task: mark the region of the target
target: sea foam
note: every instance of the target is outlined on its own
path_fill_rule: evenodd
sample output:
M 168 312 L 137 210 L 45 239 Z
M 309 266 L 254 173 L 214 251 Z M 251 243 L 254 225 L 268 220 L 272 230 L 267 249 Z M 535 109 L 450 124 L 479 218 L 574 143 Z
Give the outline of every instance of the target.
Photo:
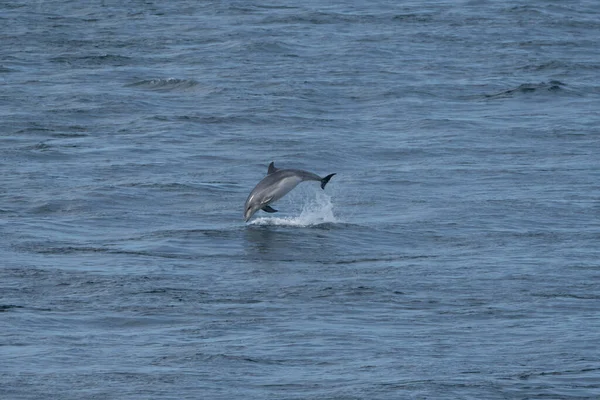
M 334 206 L 330 196 L 323 192 L 314 192 L 314 194 L 301 193 L 293 197 L 297 200 L 298 196 L 303 198 L 299 202 L 301 205 L 300 214 L 296 216 L 283 217 L 267 216 L 263 216 L 256 218 L 249 222 L 250 225 L 265 225 L 288 226 L 306 227 L 319 225 L 329 223 L 336 223 L 340 222 L 334 213 Z

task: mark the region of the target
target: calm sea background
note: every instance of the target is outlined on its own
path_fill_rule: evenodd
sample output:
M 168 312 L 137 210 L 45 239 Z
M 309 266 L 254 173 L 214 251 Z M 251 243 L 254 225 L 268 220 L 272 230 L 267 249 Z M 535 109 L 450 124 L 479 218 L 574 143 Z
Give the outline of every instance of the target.
M 600 399 L 600 2 L 594 1 L 288 1 L 20 1 L 0 2 L 0 399 Z M 276 204 L 279 214 L 258 213 L 248 225 L 243 220 L 243 202 L 273 160 L 279 168 L 302 168 L 321 175 L 337 173 L 323 192 L 315 182 L 304 183 Z

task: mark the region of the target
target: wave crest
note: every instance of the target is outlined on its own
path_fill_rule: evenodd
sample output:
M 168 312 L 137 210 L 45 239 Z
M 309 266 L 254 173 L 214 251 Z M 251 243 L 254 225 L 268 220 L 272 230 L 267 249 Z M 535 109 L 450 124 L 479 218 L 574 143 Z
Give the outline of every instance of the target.
M 148 90 L 167 91 L 184 90 L 192 88 L 198 85 L 197 81 L 189 79 L 168 78 L 166 79 L 155 79 L 143 80 L 126 85 L 128 87 L 134 87 Z

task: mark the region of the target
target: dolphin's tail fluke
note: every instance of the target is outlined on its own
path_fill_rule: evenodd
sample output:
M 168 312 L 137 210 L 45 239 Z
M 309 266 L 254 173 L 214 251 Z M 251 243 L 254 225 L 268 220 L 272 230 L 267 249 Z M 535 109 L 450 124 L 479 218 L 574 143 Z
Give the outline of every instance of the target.
M 337 174 L 335 173 L 328 175 L 325 177 L 321 179 L 321 188 L 324 189 L 326 185 L 333 176 Z

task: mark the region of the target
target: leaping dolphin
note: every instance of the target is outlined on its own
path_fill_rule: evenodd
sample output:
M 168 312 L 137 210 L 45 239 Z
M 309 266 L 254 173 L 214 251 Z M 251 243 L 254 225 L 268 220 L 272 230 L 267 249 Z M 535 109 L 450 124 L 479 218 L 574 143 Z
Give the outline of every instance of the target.
M 278 211 L 272 208 L 269 204 L 277 201 L 293 189 L 300 183 L 304 181 L 320 181 L 322 190 L 335 174 L 334 173 L 322 178 L 315 174 L 307 171 L 296 169 L 279 169 L 274 166 L 274 162 L 271 162 L 268 167 L 267 176 L 259 182 L 249 195 L 245 203 L 245 208 L 244 217 L 246 222 L 251 218 L 254 213 L 260 209 L 271 214 Z

